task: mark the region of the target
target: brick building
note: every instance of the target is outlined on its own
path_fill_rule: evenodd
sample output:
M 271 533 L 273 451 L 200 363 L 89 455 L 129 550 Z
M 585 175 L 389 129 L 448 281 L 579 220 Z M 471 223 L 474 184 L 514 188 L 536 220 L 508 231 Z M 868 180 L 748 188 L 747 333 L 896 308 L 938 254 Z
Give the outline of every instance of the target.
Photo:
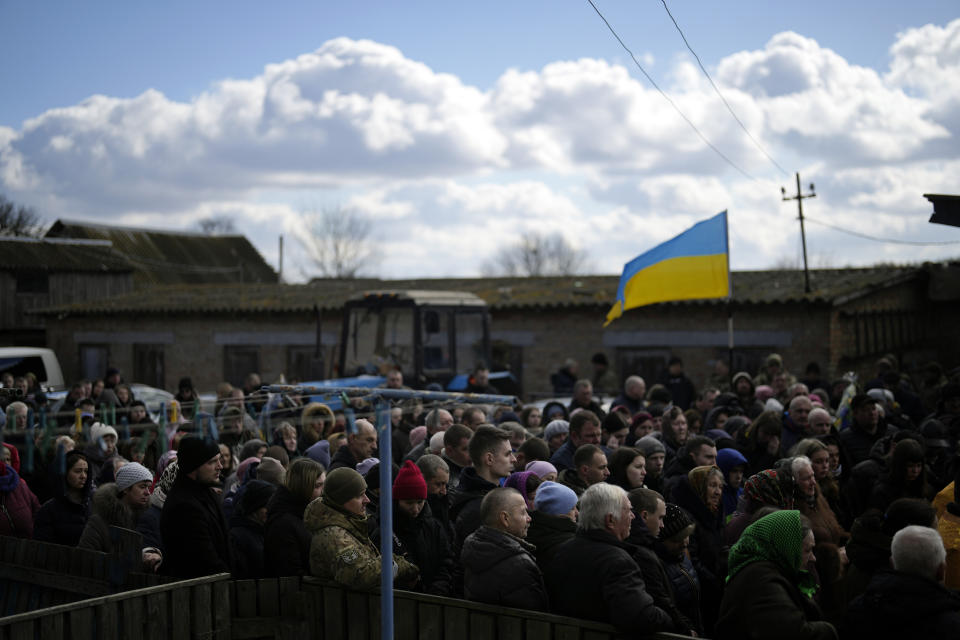
M 958 318 L 958 266 L 930 264 L 922 266 L 812 271 L 812 294 L 803 293 L 803 275 L 796 271 L 750 271 L 733 273 L 734 299 L 664 303 L 630 311 L 604 330 L 603 321 L 616 293 L 617 276 L 396 280 L 317 280 L 305 285 L 270 284 L 165 286 L 84 303 L 61 305 L 45 310 L 49 346 L 58 352 L 67 378 L 101 374 L 84 368 L 82 353 L 96 348 L 130 380 L 172 389 L 180 375 L 190 375 L 200 390 L 212 390 L 222 379 L 237 383 L 248 371 L 259 371 L 268 382 L 283 374 L 289 380 L 318 378 L 310 366 L 319 334 L 326 377 L 334 376 L 343 302 L 353 294 L 372 289 L 420 289 L 468 291 L 482 297 L 490 307 L 493 368 L 509 367 L 520 380 L 524 396 L 550 395 L 549 377 L 569 356 L 578 360 L 586 374 L 592 353 L 603 351 L 620 378 L 635 372 L 654 380 L 672 354 L 682 357 L 695 384 L 703 385 L 716 359 L 727 359 L 727 308 L 734 316 L 734 369 L 756 370 L 768 352 L 781 353 L 788 368 L 800 374 L 808 362 L 818 362 L 828 378 L 851 368 L 867 376 L 879 355 L 892 351 L 908 369 L 934 358 L 952 367 L 960 358 L 953 330 Z

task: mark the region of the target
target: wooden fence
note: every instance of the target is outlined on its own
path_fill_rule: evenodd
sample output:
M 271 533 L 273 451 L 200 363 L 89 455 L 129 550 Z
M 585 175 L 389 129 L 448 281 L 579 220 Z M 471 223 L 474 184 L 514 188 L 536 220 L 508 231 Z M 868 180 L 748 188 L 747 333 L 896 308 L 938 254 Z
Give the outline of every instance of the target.
M 112 556 L 68 547 L 0 537 L 0 602 L 9 605 L 0 616 L 0 640 L 66 640 L 157 639 L 282 640 L 308 638 L 327 640 L 378 640 L 380 636 L 380 594 L 353 591 L 306 576 L 252 580 L 231 580 L 228 573 L 157 585 L 164 579 L 128 571 L 121 584 L 110 578 Z M 398 640 L 453 638 L 460 640 L 612 640 L 617 634 L 610 625 L 554 615 L 398 590 L 394 592 L 394 637 Z M 150 582 L 154 584 L 115 593 Z
M 139 548 L 134 558 L 130 553 L 110 554 L 24 539 L 0 536 L 0 616 L 7 616 L 91 597 L 104 596 L 121 591 L 160 584 L 172 580 L 139 571 Z
M 0 640 L 159 640 L 196 638 L 230 640 L 231 633 L 229 573 L 211 576 L 150 587 L 56 606 L 0 619 Z

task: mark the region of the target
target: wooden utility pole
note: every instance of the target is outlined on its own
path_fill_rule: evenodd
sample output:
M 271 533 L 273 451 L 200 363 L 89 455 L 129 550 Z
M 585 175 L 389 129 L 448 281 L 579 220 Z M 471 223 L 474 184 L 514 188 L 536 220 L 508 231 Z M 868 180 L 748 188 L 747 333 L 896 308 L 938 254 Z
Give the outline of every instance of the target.
M 800 178 L 798 171 L 796 174 L 796 186 L 797 190 L 795 196 L 786 196 L 786 192 L 785 188 L 781 187 L 782 199 L 785 201 L 792 200 L 796 200 L 798 204 L 799 219 L 800 223 L 803 252 L 805 286 L 805 293 L 811 292 L 805 235 L 804 220 L 802 206 L 803 199 L 816 197 L 814 183 L 809 184 L 810 193 L 806 194 L 801 193 Z

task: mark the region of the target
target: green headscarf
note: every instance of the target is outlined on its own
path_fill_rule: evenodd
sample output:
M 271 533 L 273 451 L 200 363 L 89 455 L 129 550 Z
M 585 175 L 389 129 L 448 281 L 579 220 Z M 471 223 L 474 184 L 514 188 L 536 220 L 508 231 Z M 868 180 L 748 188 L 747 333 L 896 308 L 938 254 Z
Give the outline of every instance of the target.
M 749 564 L 759 561 L 770 561 L 807 596 L 811 598 L 817 588 L 815 578 L 801 566 L 803 537 L 800 512 L 795 510 L 782 510 L 766 515 L 747 527 L 740 538 L 730 550 L 728 581 Z

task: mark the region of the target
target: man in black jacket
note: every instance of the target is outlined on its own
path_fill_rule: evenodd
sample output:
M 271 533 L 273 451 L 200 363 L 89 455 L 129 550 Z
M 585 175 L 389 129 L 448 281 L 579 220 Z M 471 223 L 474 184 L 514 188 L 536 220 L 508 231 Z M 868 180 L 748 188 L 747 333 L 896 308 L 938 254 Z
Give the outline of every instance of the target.
M 634 559 L 635 547 L 624 542 L 629 535 L 631 522 L 634 517 L 627 494 L 622 488 L 605 483 L 599 483 L 590 487 L 582 496 L 577 535 L 561 547 L 545 570 L 545 578 L 553 611 L 564 615 L 594 620 L 611 624 L 627 637 L 649 636 L 659 631 L 674 631 L 674 625 L 669 615 L 655 604 L 645 587 L 641 571 Z
M 943 582 L 946 571 L 946 552 L 941 538 L 937 530 L 922 526 L 912 525 L 897 531 L 891 544 L 891 563 L 894 570 L 879 572 L 873 577 L 865 593 L 852 601 L 845 620 L 844 637 L 877 640 L 908 637 L 925 638 L 954 638 L 960 636 L 960 596 L 944 587 Z
M 647 591 L 653 599 L 655 604 L 666 612 L 672 619 L 676 628 L 686 633 L 696 630 L 696 626 L 682 614 L 675 602 L 670 579 L 655 549 L 658 536 L 663 528 L 666 511 L 666 505 L 661 495 L 655 491 L 644 488 L 630 490 L 628 495 L 635 518 L 631 525 L 631 530 L 626 542 L 637 546 L 633 557 L 641 570 Z
M 465 540 L 460 560 L 465 568 L 464 594 L 467 599 L 492 604 L 547 612 L 549 604 L 541 572 L 532 555 L 534 548 L 524 540 L 531 519 L 527 512 L 524 498 L 517 490 L 510 488 L 496 488 L 487 493 L 481 504 L 482 526 Z
M 357 464 L 370 457 L 375 457 L 377 446 L 377 431 L 373 424 L 364 419 L 358 419 L 355 423 L 356 431 L 347 436 L 347 443 L 339 448 L 331 461 L 330 470 L 345 467 L 356 470 Z
M 469 442 L 469 453 L 474 466 L 463 469 L 456 494 L 451 505 L 450 516 L 455 522 L 456 537 L 455 551 L 459 551 L 465 539 L 482 524 L 481 509 L 481 500 L 489 491 L 498 487 L 501 480 L 509 476 L 513 469 L 516 459 L 512 451 L 507 432 L 493 426 L 480 426 Z
M 184 579 L 213 574 L 230 572 L 228 528 L 213 489 L 219 482 L 219 474 L 222 467 L 219 447 L 215 442 L 197 437 L 185 437 L 180 442 L 177 459 L 179 468 L 177 478 L 165 502 L 160 522 L 165 555 L 161 569 L 163 573 Z

